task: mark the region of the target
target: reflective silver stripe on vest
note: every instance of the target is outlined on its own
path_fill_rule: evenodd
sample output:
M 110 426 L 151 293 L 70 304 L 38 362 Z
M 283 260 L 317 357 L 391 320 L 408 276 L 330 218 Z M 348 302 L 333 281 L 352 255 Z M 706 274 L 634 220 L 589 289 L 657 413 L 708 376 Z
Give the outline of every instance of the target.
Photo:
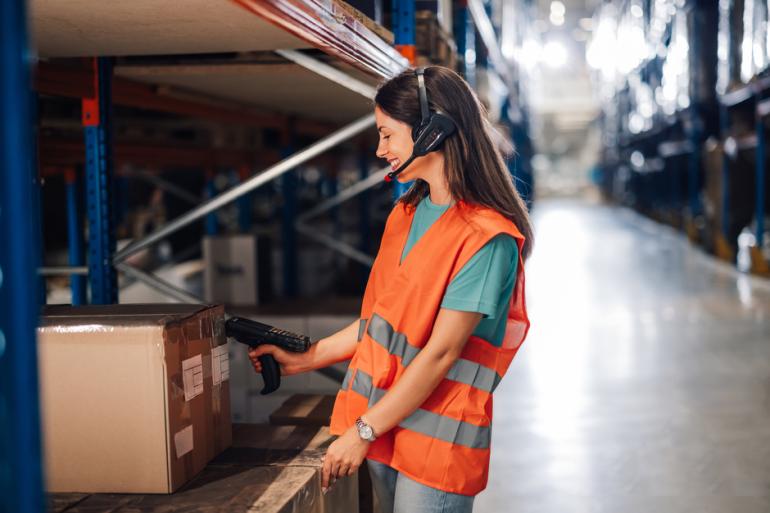
M 359 342 L 362 340 L 366 330 L 366 324 L 368 319 L 360 319 L 359 322 L 359 328 L 358 332 L 357 341 Z
M 396 332 L 387 320 L 375 313 L 372 316 L 368 326 L 367 332 L 372 339 L 382 346 L 386 348 L 390 354 L 401 357 L 403 366 L 407 367 L 421 350 L 407 343 L 406 335 Z
M 395 331 L 387 320 L 375 313 L 372 316 L 368 326 L 367 332 L 372 339 L 385 348 L 389 353 L 402 358 L 402 364 L 406 368 L 421 350 L 408 343 L 405 335 Z M 473 361 L 462 359 L 458 359 L 447 373 L 446 378 L 455 381 L 466 384 L 490 393 L 494 391 L 502 378 L 496 371 Z
M 489 449 L 491 430 L 489 426 L 479 426 L 447 417 L 422 409 L 418 409 L 398 425 L 401 427 L 454 444 L 479 449 Z
M 464 359 L 459 359 L 452 365 L 445 378 L 455 381 L 466 384 L 487 392 L 492 393 L 502 379 L 500 375 L 495 371 L 476 362 Z
M 358 369 L 353 380 L 351 388 L 354 391 L 365 397 L 370 398 L 373 387 L 373 381 L 372 376 L 364 372 L 360 369 Z M 370 405 L 372 404 L 370 400 Z
M 400 423 L 399 427 L 454 444 L 480 449 L 487 449 L 490 445 L 491 428 L 487 426 L 479 426 L 447 417 L 422 409 L 418 409 Z M 358 368 L 352 384 L 351 390 L 369 399 L 370 406 L 378 402 L 387 391 L 373 386 L 372 377 Z
M 341 388 L 343 391 L 348 389 L 350 384 L 350 379 L 354 370 L 349 367 L 346 372 L 344 379 L 342 383 Z

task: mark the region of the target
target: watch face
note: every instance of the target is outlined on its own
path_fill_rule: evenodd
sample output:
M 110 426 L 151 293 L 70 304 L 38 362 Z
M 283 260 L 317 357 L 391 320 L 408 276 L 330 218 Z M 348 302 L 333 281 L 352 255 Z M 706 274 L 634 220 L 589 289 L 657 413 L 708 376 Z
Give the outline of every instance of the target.
M 368 439 L 372 438 L 373 432 L 371 427 L 367 425 L 365 425 L 360 428 L 360 434 L 362 438 L 367 439 Z

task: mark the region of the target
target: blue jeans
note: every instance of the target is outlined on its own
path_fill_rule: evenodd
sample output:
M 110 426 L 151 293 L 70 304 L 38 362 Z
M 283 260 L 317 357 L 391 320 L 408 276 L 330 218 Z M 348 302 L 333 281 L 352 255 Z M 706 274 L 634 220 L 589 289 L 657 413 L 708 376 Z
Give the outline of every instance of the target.
M 418 483 L 385 464 L 367 459 L 368 466 L 375 494 L 380 507 L 379 513 L 468 513 L 472 512 L 474 497 L 456 494 L 440 490 Z

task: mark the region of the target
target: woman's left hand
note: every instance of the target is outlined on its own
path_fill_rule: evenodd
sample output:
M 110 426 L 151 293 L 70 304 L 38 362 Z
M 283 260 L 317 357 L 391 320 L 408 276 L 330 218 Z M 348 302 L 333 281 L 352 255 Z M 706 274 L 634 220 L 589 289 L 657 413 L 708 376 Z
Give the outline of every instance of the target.
M 354 426 L 349 429 L 329 446 L 323 460 L 322 479 L 322 490 L 325 494 L 329 487 L 336 479 L 354 474 L 362 463 L 368 451 L 370 442 L 363 440 L 358 434 L 357 430 Z

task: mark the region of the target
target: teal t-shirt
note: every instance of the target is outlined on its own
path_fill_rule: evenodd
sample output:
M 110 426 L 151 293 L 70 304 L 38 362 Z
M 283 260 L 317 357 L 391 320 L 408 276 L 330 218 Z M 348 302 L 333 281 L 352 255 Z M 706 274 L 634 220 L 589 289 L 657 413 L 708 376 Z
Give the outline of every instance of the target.
M 478 251 L 465 265 L 450 283 L 445 292 L 441 307 L 454 310 L 483 313 L 483 316 L 473 334 L 500 346 L 504 337 L 508 310 L 516 279 L 518 260 L 518 249 L 515 239 L 508 235 L 502 234 L 493 238 Z M 448 209 L 450 205 L 435 205 L 427 195 L 417 206 L 401 259 L 405 258 L 414 245 L 440 216 Z

